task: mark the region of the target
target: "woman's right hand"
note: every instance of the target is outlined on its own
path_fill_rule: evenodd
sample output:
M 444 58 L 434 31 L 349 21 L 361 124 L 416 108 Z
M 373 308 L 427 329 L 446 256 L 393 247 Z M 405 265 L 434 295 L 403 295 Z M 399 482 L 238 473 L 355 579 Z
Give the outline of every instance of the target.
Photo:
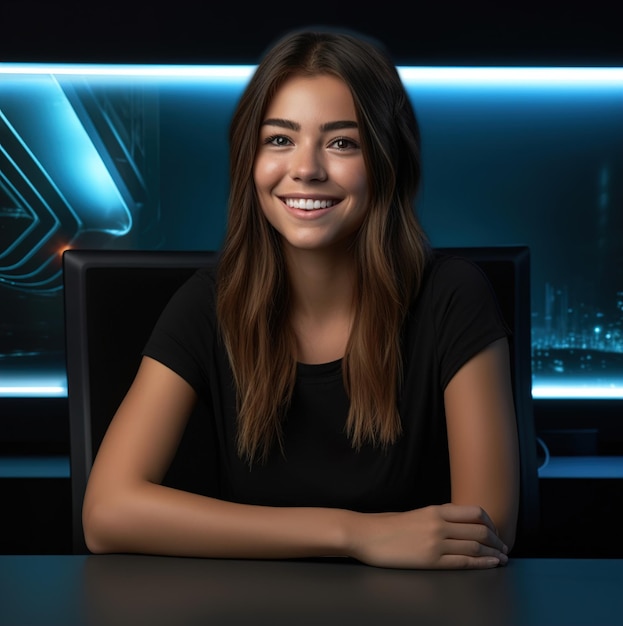
M 349 555 L 367 564 L 381 567 L 427 569 L 484 569 L 506 564 L 508 560 L 506 547 L 498 535 L 495 526 L 482 507 L 451 504 L 442 504 L 400 513 L 356 514 Z

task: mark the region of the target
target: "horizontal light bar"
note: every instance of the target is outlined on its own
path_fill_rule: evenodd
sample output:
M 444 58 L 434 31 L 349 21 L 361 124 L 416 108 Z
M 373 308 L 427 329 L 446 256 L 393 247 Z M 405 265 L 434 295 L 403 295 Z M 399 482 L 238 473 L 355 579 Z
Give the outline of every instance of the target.
M 49 64 L 19 63 L 0 63 L 0 74 L 41 75 L 77 76 L 130 77 L 180 78 L 246 79 L 250 77 L 255 68 L 255 65 L 166 65 L 84 64 Z
M 503 86 L 524 85 L 567 86 L 596 85 L 623 86 L 623 67 L 464 67 L 398 66 L 399 73 L 405 82 L 432 85 L 462 85 L 483 86 L 490 85 Z M 0 74 L 42 75 L 47 74 L 62 76 L 80 75 L 85 76 L 163 78 L 180 79 L 195 78 L 227 80 L 248 79 L 255 69 L 256 65 L 217 65 L 109 64 L 0 63 Z
M 623 87 L 623 67 L 400 67 L 399 72 L 404 82 L 430 85 L 499 86 L 536 86 L 540 85 L 548 87 L 563 86 L 567 87 L 592 85 L 615 86 Z
M 598 400 L 613 399 L 623 399 L 623 386 L 573 386 L 571 383 L 569 386 L 561 385 L 535 385 L 532 389 L 532 398 L 537 399 L 594 399 Z
M 67 387 L 59 385 L 40 386 L 32 385 L 34 386 L 25 385 L 21 386 L 0 386 L 0 397 L 67 397 Z

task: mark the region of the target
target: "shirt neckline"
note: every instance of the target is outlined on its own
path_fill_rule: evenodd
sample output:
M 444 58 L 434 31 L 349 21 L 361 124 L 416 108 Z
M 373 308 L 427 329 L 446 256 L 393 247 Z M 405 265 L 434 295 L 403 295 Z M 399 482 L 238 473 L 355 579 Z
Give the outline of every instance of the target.
M 307 379 L 312 378 L 329 378 L 337 375 L 341 376 L 342 364 L 343 359 L 341 358 L 330 362 L 317 364 L 313 364 L 297 362 L 297 378 L 303 378 Z

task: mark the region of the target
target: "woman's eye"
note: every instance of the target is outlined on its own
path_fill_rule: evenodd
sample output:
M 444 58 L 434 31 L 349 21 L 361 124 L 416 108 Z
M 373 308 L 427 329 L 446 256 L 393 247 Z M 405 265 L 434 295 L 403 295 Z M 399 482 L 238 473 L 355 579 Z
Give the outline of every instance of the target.
M 343 150 L 358 149 L 359 145 L 353 140 L 345 137 L 339 137 L 331 142 L 331 146 L 339 150 Z
M 286 136 L 280 135 L 274 135 L 266 138 L 264 141 L 265 144 L 270 144 L 276 146 L 285 146 L 290 145 L 290 140 Z

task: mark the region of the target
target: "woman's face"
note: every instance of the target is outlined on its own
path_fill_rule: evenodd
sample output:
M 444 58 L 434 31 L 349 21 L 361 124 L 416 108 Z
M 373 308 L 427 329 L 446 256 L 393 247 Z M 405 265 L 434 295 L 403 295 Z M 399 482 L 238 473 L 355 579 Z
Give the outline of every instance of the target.
M 267 108 L 261 127 L 254 167 L 254 181 L 262 210 L 267 219 L 281 235 L 286 245 L 296 249 L 327 249 L 347 245 L 361 225 L 368 207 L 367 178 L 354 102 L 348 86 L 338 78 L 328 75 L 290 77 L 278 90 Z

